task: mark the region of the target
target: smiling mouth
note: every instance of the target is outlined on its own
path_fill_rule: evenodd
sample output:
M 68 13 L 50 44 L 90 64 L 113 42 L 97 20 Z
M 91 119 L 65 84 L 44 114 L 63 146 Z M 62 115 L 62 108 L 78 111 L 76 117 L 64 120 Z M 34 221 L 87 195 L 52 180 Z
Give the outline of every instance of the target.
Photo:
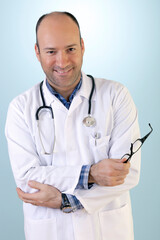
M 55 70 L 57 69 L 53 70 L 58 74 L 61 75 L 65 75 L 69 73 L 72 69 L 71 67 L 70 69 L 66 70 Z

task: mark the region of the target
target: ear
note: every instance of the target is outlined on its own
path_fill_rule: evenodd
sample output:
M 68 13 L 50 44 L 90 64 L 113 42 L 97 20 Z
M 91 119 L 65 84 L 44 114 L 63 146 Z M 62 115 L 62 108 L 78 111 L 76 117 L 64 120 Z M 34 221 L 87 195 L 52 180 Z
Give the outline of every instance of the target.
M 38 48 L 37 44 L 35 44 L 35 50 L 36 56 L 38 60 L 39 62 L 40 60 L 40 55 L 39 46 Z
M 85 48 L 83 39 L 81 37 L 81 44 L 82 54 L 84 54 Z

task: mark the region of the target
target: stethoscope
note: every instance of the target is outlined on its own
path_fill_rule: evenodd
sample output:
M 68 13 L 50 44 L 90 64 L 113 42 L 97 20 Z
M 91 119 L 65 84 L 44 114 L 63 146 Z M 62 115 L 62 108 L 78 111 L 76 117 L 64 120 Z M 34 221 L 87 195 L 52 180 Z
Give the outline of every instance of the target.
M 54 114 L 51 106 L 47 106 L 45 101 L 42 89 L 43 81 L 40 84 L 40 94 L 42 101 L 42 106 L 40 106 L 37 110 L 35 115 L 37 123 L 37 125 L 39 133 L 39 137 L 43 151 L 42 150 L 43 154 L 52 154 L 47 152 L 45 150 L 41 136 L 39 125 L 39 115 L 42 109 L 43 110 L 49 110 L 51 115 L 52 120 L 54 120 Z M 93 93 L 95 89 L 95 81 L 93 77 L 94 76 L 88 75 L 87 76 L 91 78 L 92 82 L 92 86 L 88 102 L 88 115 L 83 119 L 82 123 L 87 127 L 94 127 L 96 125 L 96 121 L 94 117 L 91 114 L 91 104 Z M 55 145 L 55 140 L 54 143 Z M 54 150 L 54 145 L 53 148 Z M 54 137 L 55 139 L 55 136 Z

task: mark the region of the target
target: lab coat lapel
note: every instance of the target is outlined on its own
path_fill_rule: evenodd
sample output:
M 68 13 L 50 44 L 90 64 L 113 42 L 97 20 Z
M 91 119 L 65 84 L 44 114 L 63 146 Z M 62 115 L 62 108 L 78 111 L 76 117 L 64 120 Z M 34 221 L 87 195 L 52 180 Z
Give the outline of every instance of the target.
M 68 111 L 68 109 L 61 103 L 59 99 L 50 92 L 46 85 L 46 79 L 43 84 L 43 91 L 45 102 L 47 106 L 52 106 L 53 109 L 56 108 L 62 111 L 67 113 Z
M 80 89 L 77 93 L 75 97 L 74 97 L 69 110 L 68 114 L 71 114 L 81 103 L 84 97 L 85 98 L 88 100 L 89 100 L 90 93 L 92 88 L 92 82 L 90 78 L 82 72 L 82 85 Z M 56 106 L 57 107 L 64 111 L 67 110 L 62 104 L 58 104 L 59 100 L 49 91 L 46 85 L 46 79 L 43 84 L 43 92 L 46 104 L 46 105 L 51 106 L 54 101 Z M 95 100 L 95 91 L 92 98 L 92 100 Z
M 69 114 L 71 114 L 81 103 L 84 97 L 85 98 L 88 100 L 89 100 L 90 93 L 92 88 L 92 83 L 91 79 L 82 72 L 82 85 L 80 89 L 77 93 L 73 100 L 69 110 Z M 92 100 L 94 100 L 95 99 L 95 95 L 94 93 Z
M 49 106 L 53 103 L 52 102 L 56 100 L 56 98 L 49 90 L 46 85 L 46 79 L 43 83 L 43 87 L 42 90 L 43 92 L 46 105 Z

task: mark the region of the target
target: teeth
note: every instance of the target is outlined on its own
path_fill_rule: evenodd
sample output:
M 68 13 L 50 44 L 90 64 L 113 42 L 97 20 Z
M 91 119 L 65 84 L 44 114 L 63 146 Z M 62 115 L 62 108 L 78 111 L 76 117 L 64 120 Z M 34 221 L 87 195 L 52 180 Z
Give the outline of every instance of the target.
M 63 71 L 62 71 L 58 71 L 58 73 L 67 73 Z
M 69 72 L 69 70 L 65 71 L 56 71 L 61 74 Z

